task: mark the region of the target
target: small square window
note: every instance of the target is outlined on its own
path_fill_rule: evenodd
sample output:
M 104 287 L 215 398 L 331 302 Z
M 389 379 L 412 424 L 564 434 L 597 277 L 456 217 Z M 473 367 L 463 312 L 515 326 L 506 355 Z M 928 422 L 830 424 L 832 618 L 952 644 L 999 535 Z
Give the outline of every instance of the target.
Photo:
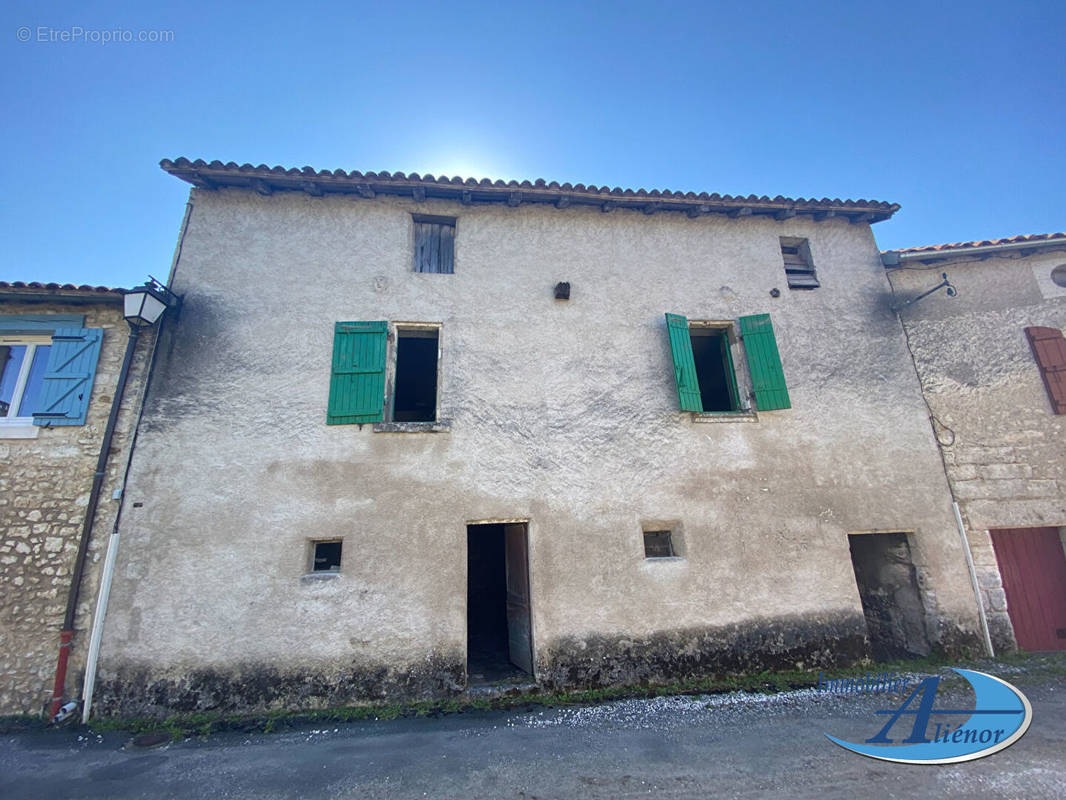
M 414 271 L 424 273 L 454 274 L 454 242 L 456 226 L 456 218 L 419 215 L 414 215 Z
M 814 289 L 820 286 L 817 279 L 807 239 L 786 237 L 780 237 L 780 243 L 788 287 L 792 289 Z
M 339 572 L 341 560 L 342 540 L 333 540 L 331 541 L 321 541 L 313 542 L 311 572 Z
M 672 532 L 669 530 L 647 530 L 643 532 L 645 556 L 646 559 L 659 558 L 670 558 L 675 557 L 675 552 L 672 539 Z

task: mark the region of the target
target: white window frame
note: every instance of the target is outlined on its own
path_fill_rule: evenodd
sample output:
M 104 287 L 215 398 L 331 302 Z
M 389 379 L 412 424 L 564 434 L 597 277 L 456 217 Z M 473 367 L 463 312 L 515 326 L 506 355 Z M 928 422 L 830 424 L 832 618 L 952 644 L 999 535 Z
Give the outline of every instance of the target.
M 30 333 L 20 335 L 0 335 L 0 345 L 11 346 L 26 346 L 27 350 L 18 374 L 12 395 L 11 408 L 18 409 L 21 403 L 32 366 L 37 347 L 43 345 L 48 346 L 52 345 L 52 337 L 48 334 L 34 335 Z M 33 416 L 0 416 L 0 438 L 38 438 L 40 427 L 33 424 Z

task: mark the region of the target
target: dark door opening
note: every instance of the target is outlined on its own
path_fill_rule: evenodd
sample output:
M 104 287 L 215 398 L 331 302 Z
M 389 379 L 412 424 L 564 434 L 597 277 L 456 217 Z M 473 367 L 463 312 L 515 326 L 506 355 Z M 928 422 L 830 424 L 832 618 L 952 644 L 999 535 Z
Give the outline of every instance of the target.
M 467 591 L 467 662 L 469 684 L 490 683 L 532 673 L 532 656 L 526 523 L 511 524 L 473 524 L 467 526 L 468 583 Z
M 1066 650 L 1066 557 L 1058 530 L 1052 526 L 1040 528 L 991 530 L 990 534 L 1001 576 L 1009 615 L 1018 647 L 1026 651 Z
M 848 537 L 854 571 L 859 591 L 873 658 L 879 662 L 928 655 L 931 651 L 925 626 L 925 616 L 906 533 L 883 533 L 879 534 L 853 534 Z
M 438 358 L 438 332 L 434 329 L 399 329 L 397 333 L 397 348 L 393 421 L 436 421 Z

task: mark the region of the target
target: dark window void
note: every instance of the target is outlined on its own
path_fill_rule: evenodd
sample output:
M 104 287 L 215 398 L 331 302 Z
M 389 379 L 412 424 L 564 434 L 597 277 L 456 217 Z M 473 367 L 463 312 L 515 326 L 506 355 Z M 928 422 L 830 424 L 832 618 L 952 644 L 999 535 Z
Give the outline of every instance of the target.
M 693 354 L 702 403 L 703 412 L 737 411 L 735 380 L 726 329 L 709 329 L 692 328 L 690 332 Z
M 930 651 L 925 625 L 925 616 L 906 535 L 902 533 L 849 535 L 849 546 L 872 653 L 875 660 L 885 661 L 929 655 Z
M 645 531 L 643 535 L 644 539 L 645 558 L 669 558 L 675 555 L 673 547 L 671 531 Z
M 516 668 L 510 663 L 507 610 L 506 561 L 504 530 L 503 524 L 468 525 L 467 532 L 468 576 L 468 671 L 471 683 L 491 682 L 513 673 Z
M 438 336 L 437 330 L 398 330 L 393 420 L 398 422 L 411 421 L 436 421 Z
M 341 541 L 314 542 L 312 571 L 316 572 L 329 571 L 339 571 L 340 567 L 342 545 Z

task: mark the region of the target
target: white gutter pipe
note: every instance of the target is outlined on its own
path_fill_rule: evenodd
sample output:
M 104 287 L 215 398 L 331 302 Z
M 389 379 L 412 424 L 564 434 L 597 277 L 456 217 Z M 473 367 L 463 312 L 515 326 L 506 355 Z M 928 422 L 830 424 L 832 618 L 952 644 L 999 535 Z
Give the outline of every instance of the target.
M 967 564 L 976 601 L 979 619 L 987 655 L 991 658 L 995 657 L 986 615 L 981 597 L 978 580 L 971 550 L 965 530 L 958 503 L 953 501 L 953 509 L 958 529 L 962 542 Z
M 943 260 L 976 254 L 980 255 L 992 253 L 999 251 L 1011 251 L 1017 249 L 1049 249 L 1066 247 L 1066 239 L 1058 239 L 990 245 L 983 245 L 950 249 L 917 251 L 910 252 L 887 251 L 881 255 L 894 255 L 899 262 Z
M 110 535 L 98 592 L 97 602 L 93 620 L 87 656 L 86 670 L 83 687 L 82 724 L 87 724 L 90 716 L 96 674 L 102 634 L 119 542 L 118 526 Z

